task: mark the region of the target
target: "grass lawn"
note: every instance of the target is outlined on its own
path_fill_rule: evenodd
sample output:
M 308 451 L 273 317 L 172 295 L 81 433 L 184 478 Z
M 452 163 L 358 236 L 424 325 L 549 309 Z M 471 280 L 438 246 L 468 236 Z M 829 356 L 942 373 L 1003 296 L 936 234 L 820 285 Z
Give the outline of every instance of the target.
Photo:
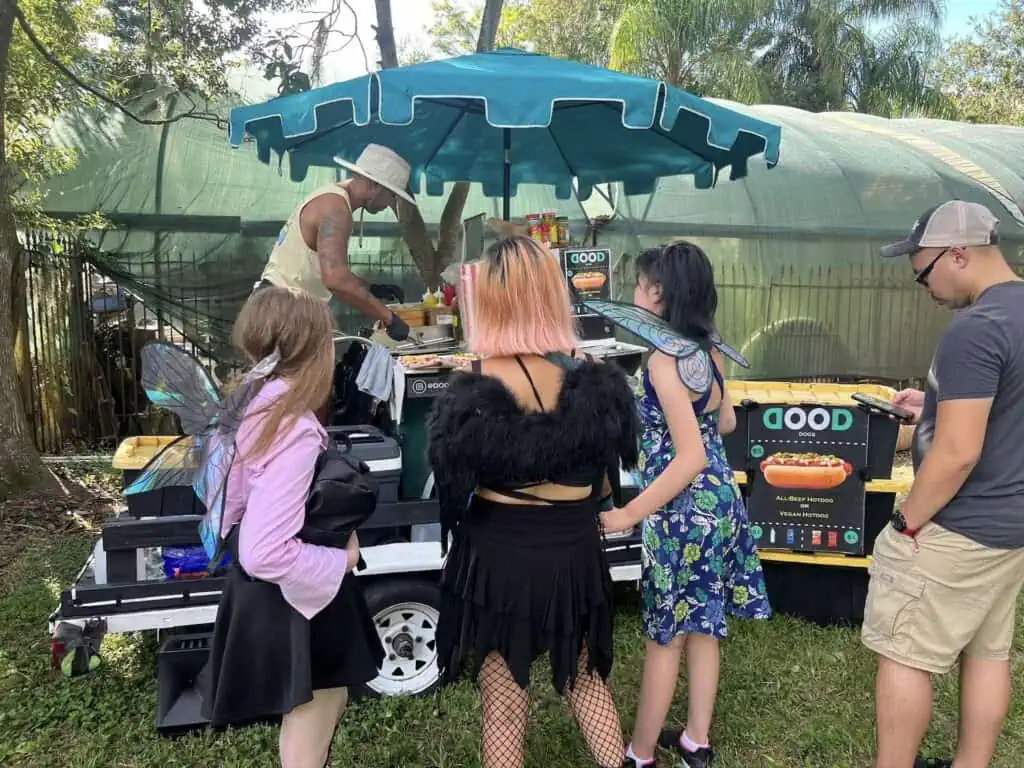
M 64 586 L 72 579 L 91 547 L 92 535 L 85 529 L 75 533 L 22 523 L 3 526 L 0 556 L 0 766 L 144 767 L 187 766 L 276 766 L 276 728 L 259 728 L 165 740 L 155 735 L 155 638 L 151 636 L 108 637 L 104 646 L 104 664 L 98 672 L 70 681 L 51 672 L 46 620 Z M 856 631 L 821 628 L 780 616 L 769 622 L 731 624 L 732 637 L 723 646 L 723 677 L 714 733 L 721 768 L 759 768 L 763 766 L 853 767 L 870 765 L 873 743 L 873 657 L 860 647 Z M 473 686 L 464 683 L 433 699 L 362 701 L 353 706 L 343 720 L 335 749 L 334 766 L 426 768 L 479 765 L 479 701 Z M 564 703 L 552 694 L 545 670 L 537 668 L 529 734 L 527 766 L 585 766 L 593 764 Z M 617 655 L 612 685 L 627 730 L 635 710 L 643 653 L 634 591 L 622 586 L 617 629 Z M 955 676 L 937 680 L 935 714 L 925 747 L 929 754 L 949 756 L 956 735 L 957 683 Z M 994 765 L 1019 767 L 1024 761 L 1024 699 L 1017 696 Z M 1024 690 L 1024 630 L 1019 619 L 1014 671 L 1016 690 Z M 671 717 L 678 723 L 685 712 L 685 686 L 681 683 Z

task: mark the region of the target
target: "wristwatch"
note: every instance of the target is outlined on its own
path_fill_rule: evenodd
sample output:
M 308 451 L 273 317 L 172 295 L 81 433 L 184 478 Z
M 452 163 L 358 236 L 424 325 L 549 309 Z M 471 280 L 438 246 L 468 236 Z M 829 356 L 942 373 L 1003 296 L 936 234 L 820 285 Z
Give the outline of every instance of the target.
M 895 530 L 903 535 L 914 538 L 920 529 L 908 527 L 907 522 L 902 512 L 903 511 L 897 511 L 892 521 L 892 525 Z

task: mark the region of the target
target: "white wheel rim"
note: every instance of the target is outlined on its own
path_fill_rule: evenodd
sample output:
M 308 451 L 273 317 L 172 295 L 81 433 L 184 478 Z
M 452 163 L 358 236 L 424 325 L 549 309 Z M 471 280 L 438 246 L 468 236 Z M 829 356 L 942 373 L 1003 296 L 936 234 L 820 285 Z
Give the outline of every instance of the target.
M 420 693 L 428 689 L 437 681 L 438 675 L 436 640 L 436 630 L 439 613 L 435 608 L 421 602 L 404 602 L 388 606 L 373 617 L 386 654 L 378 676 L 367 685 L 370 689 L 382 696 L 392 696 Z

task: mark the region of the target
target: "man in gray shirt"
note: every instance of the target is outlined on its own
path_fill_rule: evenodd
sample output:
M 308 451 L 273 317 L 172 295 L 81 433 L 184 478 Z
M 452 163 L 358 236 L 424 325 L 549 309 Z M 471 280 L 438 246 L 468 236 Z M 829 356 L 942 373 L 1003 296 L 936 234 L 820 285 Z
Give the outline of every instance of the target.
M 884 257 L 909 256 L 915 278 L 939 305 L 958 311 L 935 352 L 925 392 L 907 389 L 896 396 L 893 403 L 914 412 L 918 423 L 913 451 L 915 479 L 907 500 L 875 542 L 862 635 L 864 645 L 879 655 L 876 695 L 879 768 L 988 767 L 1010 703 L 1010 662 L 1017 598 L 1024 583 L 1024 465 L 1018 448 L 1024 443 L 1024 284 L 1005 262 L 998 245 L 997 219 L 982 205 L 954 200 L 928 210 L 917 220 L 907 240 L 883 248 Z M 961 674 L 960 734 L 955 761 L 915 757 L 932 715 L 931 674 L 949 672 L 959 659 Z

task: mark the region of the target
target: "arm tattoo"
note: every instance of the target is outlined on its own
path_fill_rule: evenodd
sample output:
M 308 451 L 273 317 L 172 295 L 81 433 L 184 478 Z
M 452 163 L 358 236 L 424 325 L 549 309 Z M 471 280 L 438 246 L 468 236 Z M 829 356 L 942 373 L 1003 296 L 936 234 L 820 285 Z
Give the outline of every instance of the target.
M 317 252 L 322 271 L 328 276 L 338 275 L 348 269 L 347 260 L 347 248 L 348 230 L 347 223 L 342 215 L 334 212 L 326 216 L 318 227 L 317 240 Z
M 318 227 L 317 234 L 317 254 L 324 285 L 338 298 L 380 321 L 387 322 L 393 314 L 386 306 L 369 292 L 366 282 L 352 272 L 347 262 L 347 250 L 351 224 L 351 220 L 342 211 L 333 211 L 324 218 Z

